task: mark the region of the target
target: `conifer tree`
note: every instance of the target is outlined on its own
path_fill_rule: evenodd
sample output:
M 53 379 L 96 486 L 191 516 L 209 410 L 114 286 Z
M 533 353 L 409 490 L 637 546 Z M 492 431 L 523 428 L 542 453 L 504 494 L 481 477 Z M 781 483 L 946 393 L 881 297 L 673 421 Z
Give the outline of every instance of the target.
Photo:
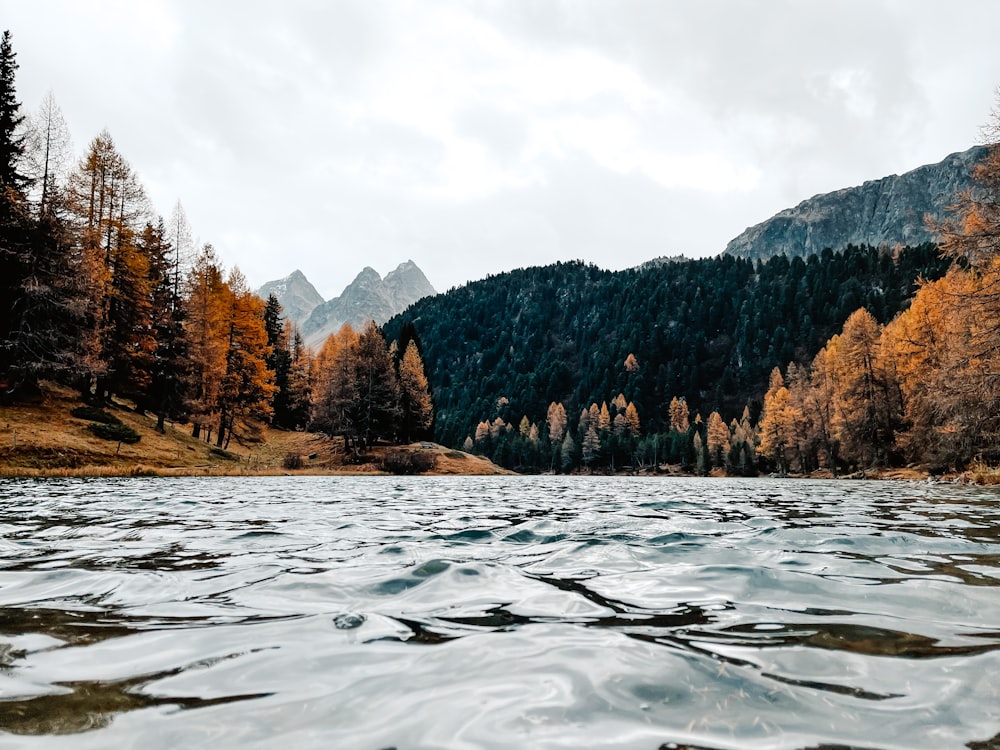
M 399 406 L 399 436 L 406 442 L 430 437 L 433 418 L 433 409 L 430 391 L 422 360 L 415 340 L 411 339 L 407 345 L 399 364 L 398 380 L 400 397 Z
M 729 428 L 722 419 L 718 411 L 712 411 L 707 422 L 706 447 L 712 462 L 717 466 L 723 466 L 725 461 L 723 453 L 729 449 L 730 433 Z
M 669 408 L 670 430 L 675 433 L 686 434 L 690 427 L 688 406 L 684 397 L 673 397 L 670 402 Z
M 35 391 L 41 378 L 58 378 L 69 381 L 81 367 L 77 343 L 84 323 L 80 308 L 85 286 L 74 261 L 71 236 L 64 221 L 52 211 L 43 216 L 32 210 L 25 192 L 32 182 L 24 166 L 25 141 L 21 131 L 23 120 L 16 94 L 15 74 L 18 67 L 9 32 L 4 32 L 0 45 L 0 384 L 4 400 Z
M 760 433 L 760 454 L 774 461 L 780 474 L 787 474 L 789 469 L 789 453 L 794 443 L 795 421 L 798 416 L 790 406 L 790 395 L 780 371 L 776 366 L 772 372 L 767 393 L 764 398 L 764 404 L 758 428 Z
M 265 360 L 273 375 L 273 383 L 276 389 L 272 401 L 272 423 L 278 427 L 290 429 L 296 426 L 290 413 L 290 406 L 292 398 L 290 391 L 290 374 L 292 358 L 284 320 L 282 316 L 282 306 L 273 292 L 264 303 L 263 317 L 269 350 Z
M 226 331 L 225 350 L 225 368 L 217 399 L 218 425 L 216 435 L 216 446 L 227 448 L 238 420 L 248 418 L 267 419 L 272 413 L 271 404 L 274 392 L 273 373 L 267 367 L 268 346 L 264 318 L 264 303 L 249 289 L 245 279 L 236 267 L 229 274 L 223 324 Z
M 381 331 L 375 324 L 370 322 L 358 339 L 356 366 L 354 377 L 357 384 L 358 399 L 353 412 L 356 431 L 362 450 L 379 438 L 392 437 L 398 419 L 399 385 L 387 345 Z
M 79 245 L 77 267 L 90 293 L 86 307 L 87 329 L 82 342 L 82 360 L 86 370 L 80 384 L 81 394 L 88 396 L 94 381 L 98 381 L 97 393 L 98 397 L 109 395 L 128 380 L 131 363 L 129 349 L 133 336 L 142 330 L 140 322 L 144 309 L 132 310 L 132 305 L 144 306 L 142 300 L 148 297 L 148 264 L 135 247 L 137 231 L 146 223 L 148 208 L 144 192 L 135 175 L 107 132 L 103 131 L 92 141 L 86 154 L 68 178 L 67 204 L 74 217 Z
M 560 465 L 563 472 L 568 471 L 573 465 L 576 459 L 576 444 L 571 432 L 567 429 L 560 447 Z
M 581 446 L 582 458 L 583 463 L 589 467 L 596 459 L 600 451 L 601 446 L 596 422 L 592 421 L 583 437 Z
M 548 426 L 548 432 L 550 441 L 555 444 L 561 443 L 565 433 L 567 425 L 567 416 L 565 408 L 562 403 L 551 402 L 548 408 L 546 418 L 546 422 Z
M 634 438 L 638 438 L 641 432 L 640 419 L 637 409 L 633 403 L 629 402 L 626 407 L 625 412 L 625 420 L 627 429 L 630 435 Z
M 607 432 L 611 427 L 611 417 L 609 408 L 607 402 L 602 402 L 598 416 L 597 424 L 599 432 Z
M 28 179 L 22 170 L 22 156 L 24 152 L 24 135 L 20 131 L 24 118 L 20 110 L 20 104 L 17 99 L 15 79 L 18 66 L 9 30 L 5 30 L 0 39 L 0 192 L 5 193 L 9 190 L 22 195 L 28 184 Z
M 149 260 L 151 294 L 150 315 L 151 332 L 154 345 L 142 367 L 148 379 L 148 385 L 136 398 L 140 408 L 151 410 L 157 417 L 156 430 L 164 432 L 166 419 L 184 419 L 187 414 L 187 391 L 189 384 L 190 364 L 185 325 L 185 309 L 182 300 L 176 291 L 172 273 L 171 248 L 166 238 L 162 219 L 155 228 L 148 223 L 139 240 L 144 254 Z
M 37 113 L 29 119 L 25 149 L 25 155 L 29 164 L 34 186 L 32 197 L 37 203 L 39 216 L 52 212 L 61 202 L 61 184 L 72 156 L 72 149 L 69 130 L 61 110 L 50 90 L 43 100 Z
M 295 429 L 305 427 L 308 423 L 310 415 L 311 394 L 311 360 L 310 353 L 303 340 L 301 333 L 296 326 L 289 321 L 285 321 L 285 338 L 291 342 L 290 347 L 291 360 L 289 368 L 287 389 L 288 393 L 288 399 L 286 404 L 288 424 Z
M 226 307 L 228 303 L 228 291 L 223 278 L 223 270 L 211 245 L 205 244 L 188 273 L 186 299 L 187 320 L 186 325 L 191 371 L 191 408 L 192 436 L 200 438 L 202 429 L 210 426 L 216 418 L 220 384 L 226 372 L 227 346 Z

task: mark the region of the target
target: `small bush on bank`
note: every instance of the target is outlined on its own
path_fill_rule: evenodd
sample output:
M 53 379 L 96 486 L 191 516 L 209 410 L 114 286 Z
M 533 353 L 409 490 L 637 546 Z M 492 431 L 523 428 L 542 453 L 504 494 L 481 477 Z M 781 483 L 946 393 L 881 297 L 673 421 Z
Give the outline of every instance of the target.
M 425 452 L 417 452 L 401 450 L 391 450 L 386 452 L 380 463 L 380 469 L 393 474 L 402 475 L 420 474 L 433 469 L 437 462 L 436 454 Z
M 93 434 L 102 439 L 113 440 L 128 444 L 133 444 L 139 442 L 141 438 L 138 432 L 124 424 L 118 423 L 109 424 L 101 422 L 93 422 L 86 426 Z
M 99 423 L 107 424 L 111 425 L 122 424 L 120 420 L 115 416 L 104 410 L 94 406 L 85 405 L 73 408 L 70 413 L 73 417 Z
M 283 458 L 283 468 L 289 470 L 294 470 L 303 468 L 304 463 L 301 455 L 290 453 Z
M 214 446 L 209 448 L 209 453 L 213 456 L 227 460 L 237 462 L 241 460 L 240 456 L 236 454 L 218 447 Z

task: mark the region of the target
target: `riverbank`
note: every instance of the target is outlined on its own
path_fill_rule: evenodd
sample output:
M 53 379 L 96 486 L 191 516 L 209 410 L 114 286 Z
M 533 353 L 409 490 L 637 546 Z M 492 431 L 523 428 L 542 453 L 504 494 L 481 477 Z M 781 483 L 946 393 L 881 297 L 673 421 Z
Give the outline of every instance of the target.
M 402 446 L 376 445 L 359 458 L 346 455 L 342 440 L 315 433 L 276 430 L 260 424 L 242 424 L 227 448 L 192 437 L 190 425 L 167 424 L 164 434 L 155 430 L 155 416 L 136 413 L 129 403 L 117 402 L 103 408 L 108 415 L 140 436 L 136 443 L 100 438 L 91 428 L 93 420 L 70 413 L 82 405 L 75 391 L 47 384 L 35 402 L 0 407 L 0 477 L 53 476 L 186 476 L 191 475 L 246 476 L 261 475 L 372 475 L 393 473 L 380 469 L 386 458 L 414 457 L 412 463 L 434 464 L 425 473 L 433 475 L 494 475 L 511 473 L 482 458 L 426 442 Z

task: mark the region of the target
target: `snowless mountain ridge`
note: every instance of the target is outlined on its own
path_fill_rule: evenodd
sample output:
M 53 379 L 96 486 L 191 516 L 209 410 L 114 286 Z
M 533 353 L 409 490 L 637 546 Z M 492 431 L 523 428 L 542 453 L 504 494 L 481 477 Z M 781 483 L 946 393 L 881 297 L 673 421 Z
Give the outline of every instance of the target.
M 987 152 L 982 146 L 949 155 L 939 163 L 922 166 L 900 175 L 891 175 L 856 186 L 814 196 L 747 229 L 728 243 L 724 253 L 750 259 L 764 259 L 783 254 L 789 257 L 817 254 L 825 249 L 842 250 L 849 244 L 875 246 L 916 245 L 937 240 L 926 224 L 925 216 L 940 221 L 947 216 L 949 207 L 960 190 L 975 188 L 970 176 L 974 166 Z
M 281 303 L 287 317 L 298 325 L 307 344 L 318 347 L 331 333 L 337 332 L 346 322 L 359 331 L 370 319 L 380 325 L 418 300 L 437 293 L 421 270 L 412 260 L 408 260 L 382 278 L 374 269 L 366 266 L 338 297 L 325 301 L 301 272 L 297 270 L 288 277 L 266 283 L 256 293 L 264 299 L 272 292 Z

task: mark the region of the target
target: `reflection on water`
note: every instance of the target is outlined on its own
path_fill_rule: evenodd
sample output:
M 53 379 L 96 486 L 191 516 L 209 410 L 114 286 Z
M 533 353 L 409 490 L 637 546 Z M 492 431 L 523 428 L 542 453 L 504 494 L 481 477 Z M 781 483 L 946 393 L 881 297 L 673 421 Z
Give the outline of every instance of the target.
M 1000 496 L 985 490 L 904 483 L 596 478 L 312 478 L 6 481 L 0 487 L 0 744 L 6 747 L 219 747 L 484 748 L 999 748 L 1000 734 Z

